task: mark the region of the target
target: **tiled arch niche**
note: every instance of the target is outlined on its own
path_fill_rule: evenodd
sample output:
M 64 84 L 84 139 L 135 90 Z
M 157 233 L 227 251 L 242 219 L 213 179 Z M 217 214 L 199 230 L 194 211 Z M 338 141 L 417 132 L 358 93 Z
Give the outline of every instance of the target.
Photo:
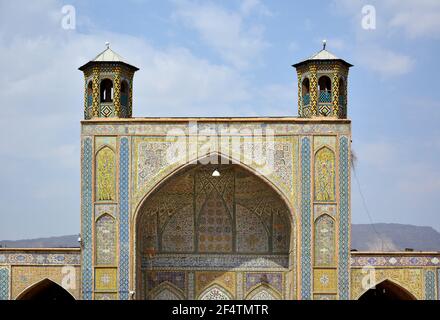
M 285 202 L 273 188 L 259 177 L 238 165 L 203 165 L 199 164 L 187 168 L 171 177 L 144 201 L 139 211 L 136 224 L 137 298 L 146 299 L 160 299 L 171 296 L 186 299 L 230 298 L 232 299 L 257 298 L 270 295 L 275 298 L 292 298 L 294 285 L 292 276 L 295 258 L 294 242 L 295 228 L 292 222 L 292 215 Z M 221 175 L 216 177 L 211 174 L 217 169 Z M 259 287 L 264 284 L 264 291 Z

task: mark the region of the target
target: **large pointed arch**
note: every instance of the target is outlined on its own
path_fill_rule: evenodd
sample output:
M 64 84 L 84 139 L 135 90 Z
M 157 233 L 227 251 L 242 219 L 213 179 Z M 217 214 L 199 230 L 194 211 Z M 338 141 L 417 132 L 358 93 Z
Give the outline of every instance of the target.
M 75 299 L 70 292 L 65 289 L 55 282 L 47 278 L 44 279 L 33 284 L 22 291 L 16 298 L 16 300 L 30 300 L 49 301 L 53 300 L 60 301 L 74 301 Z
M 218 157 L 220 166 L 223 162 L 235 165 L 252 175 L 256 176 L 275 193 L 286 207 L 288 211 L 288 220 L 290 231 L 290 237 L 288 240 L 289 250 L 288 254 L 289 268 L 297 269 L 298 261 L 296 258 L 298 250 L 297 233 L 298 220 L 299 218 L 295 213 L 292 202 L 288 199 L 286 194 L 269 178 L 258 172 L 253 168 L 244 163 L 237 160 L 230 156 L 227 156 L 219 152 L 212 152 L 183 164 L 171 170 L 158 182 L 152 187 L 142 196 L 140 201 L 134 204 L 133 214 L 130 219 L 130 231 L 131 245 L 130 249 L 133 254 L 131 254 L 130 274 L 131 282 L 136 291 L 140 292 L 139 298 L 147 294 L 139 284 L 142 277 L 141 264 L 138 258 L 139 247 L 138 238 L 138 224 L 142 216 L 141 212 L 143 206 L 146 201 L 168 183 L 175 177 L 196 166 L 203 166 L 207 158 Z M 287 293 L 285 298 L 290 299 L 293 293 Z M 295 287 L 296 279 L 292 278 Z M 155 256 L 155 252 L 151 252 L 151 256 Z
M 298 260 L 296 259 L 297 251 L 296 231 L 298 218 L 292 207 L 292 203 L 273 181 L 269 178 L 260 174 L 250 167 L 245 164 L 225 156 L 217 152 L 213 152 L 197 159 L 197 161 L 191 161 L 171 170 L 161 181 L 156 183 L 150 190 L 146 192 L 139 203 L 135 206 L 134 213 L 131 217 L 130 229 L 131 245 L 131 249 L 133 253 L 131 256 L 131 277 L 133 286 L 140 294 L 136 296 L 140 298 L 148 294 L 140 283 L 143 276 L 142 267 L 142 261 L 147 253 L 147 259 L 154 257 L 158 252 L 153 249 L 151 252 L 141 252 L 141 244 L 139 240 L 140 233 L 139 224 L 143 216 L 143 205 L 152 197 L 156 196 L 160 190 L 175 178 L 198 166 L 203 166 L 204 160 L 207 158 L 217 157 L 219 161 L 219 166 L 226 163 L 235 166 L 244 171 L 250 176 L 256 176 L 260 182 L 273 192 L 275 197 L 286 207 L 286 223 L 289 229 L 288 233 L 286 257 L 289 261 L 285 268 L 293 269 L 297 269 Z M 283 244 L 278 242 L 272 246 L 278 250 Z M 291 298 L 291 294 L 287 294 L 286 298 Z M 295 284 L 297 279 L 292 279 Z M 279 230 L 273 230 L 275 234 Z M 283 251 L 276 251 L 281 254 Z M 278 215 L 274 214 L 274 217 Z
M 406 289 L 404 286 L 397 282 L 389 279 L 384 279 L 368 289 L 364 290 L 357 298 L 357 300 L 417 300 L 414 294 L 412 294 L 410 290 Z
M 245 163 L 236 159 L 230 155 L 226 155 L 220 152 L 212 152 L 199 157 L 198 157 L 178 166 L 169 172 L 158 182 L 149 189 L 135 205 L 134 213 L 131 217 L 131 223 L 132 225 L 136 223 L 138 219 L 140 209 L 147 198 L 148 198 L 175 176 L 180 173 L 193 166 L 198 165 L 211 158 L 217 157 L 219 165 L 224 161 L 224 163 L 229 163 L 237 165 L 248 172 L 257 176 L 271 187 L 282 199 L 289 209 L 291 222 L 296 226 L 299 222 L 299 218 L 296 214 L 291 202 L 286 194 L 270 179 Z

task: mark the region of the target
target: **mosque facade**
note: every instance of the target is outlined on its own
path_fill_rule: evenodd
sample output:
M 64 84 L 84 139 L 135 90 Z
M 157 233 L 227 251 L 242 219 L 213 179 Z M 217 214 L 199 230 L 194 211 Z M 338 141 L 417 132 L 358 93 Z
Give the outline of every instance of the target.
M 80 249 L 0 249 L 0 299 L 169 300 L 273 300 L 426 299 L 439 300 L 440 252 L 352 252 L 350 245 L 351 221 L 350 192 L 351 150 L 351 122 L 347 117 L 349 63 L 337 57 L 324 48 L 309 58 L 294 65 L 298 80 L 298 117 L 196 117 L 132 118 L 134 73 L 139 70 L 108 47 L 95 58 L 79 68 L 84 74 L 84 119 L 81 123 L 81 226 Z

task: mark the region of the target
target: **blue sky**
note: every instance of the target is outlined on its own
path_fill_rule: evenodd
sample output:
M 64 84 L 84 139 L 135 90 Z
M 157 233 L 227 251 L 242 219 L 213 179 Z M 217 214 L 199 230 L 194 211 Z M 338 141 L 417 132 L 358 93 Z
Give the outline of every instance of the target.
M 107 1 L 1 1 L 0 6 L 0 95 L 1 102 L 0 191 L 1 210 L 0 239 L 17 239 L 78 233 L 80 221 L 79 194 L 79 123 L 83 115 L 83 77 L 77 68 L 103 50 L 105 41 L 109 41 L 113 49 L 142 70 L 135 75 L 134 98 L 134 116 L 212 116 L 297 115 L 296 73 L 290 65 L 320 50 L 322 39 L 327 39 L 330 51 L 354 64 L 349 79 L 349 116 L 353 122 L 353 149 L 357 156 L 356 171 L 373 221 L 429 225 L 440 231 L 438 196 L 440 192 L 440 92 L 438 86 L 440 22 L 440 2 L 436 0 L 400 0 L 268 1 L 258 0 L 212 1 L 178 0 L 173 1 L 131 0 L 118 4 Z M 370 223 L 354 179 L 352 185 L 352 217 L 354 223 Z M 61 27 L 63 5 L 73 5 L 76 10 L 76 29 L 67 31 Z M 361 27 L 363 5 L 373 5 L 376 10 L 376 29 L 366 30 Z

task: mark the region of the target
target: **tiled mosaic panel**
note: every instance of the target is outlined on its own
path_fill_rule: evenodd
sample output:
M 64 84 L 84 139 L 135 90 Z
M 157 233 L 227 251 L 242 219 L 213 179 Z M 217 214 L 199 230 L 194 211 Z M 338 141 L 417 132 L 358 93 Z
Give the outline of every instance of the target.
M 174 291 L 168 288 L 165 288 L 161 290 L 153 296 L 150 298 L 153 300 L 182 300 L 182 296 L 179 295 Z
M 434 255 L 409 255 L 405 253 L 401 255 L 397 254 L 393 254 L 391 255 L 387 254 L 381 255 L 367 254 L 363 255 L 359 253 L 352 253 L 350 261 L 352 267 L 363 266 L 385 266 L 396 267 L 400 266 L 417 267 L 440 267 L 440 254 Z
M 213 286 L 205 291 L 200 297 L 200 300 L 229 300 L 233 299 L 230 294 L 230 293 L 225 290 L 221 287 L 217 286 Z
M 116 198 L 116 162 L 115 155 L 113 150 L 106 146 L 99 150 L 96 156 L 96 201 L 114 201 Z
M 8 252 L 3 251 L 0 255 L 0 264 L 21 265 L 79 265 L 81 262 L 80 250 L 76 251 L 70 252 L 59 253 L 51 251 L 51 253 L 38 251 L 39 252 L 31 252 L 27 251 L 22 253 L 20 252 L 18 253 L 14 251 Z
M 38 283 L 43 280 L 49 279 L 62 287 L 63 281 L 67 275 L 70 279 L 74 279 L 76 282 L 71 284 L 72 286 L 65 289 L 76 299 L 80 299 L 80 277 L 78 276 L 80 273 L 80 268 L 77 266 L 68 269 L 64 269 L 63 266 L 11 266 L 11 277 L 12 281 L 11 290 L 11 298 L 14 299 L 31 286 Z
M 138 240 L 140 244 L 142 255 L 165 253 L 195 252 L 204 253 L 289 253 L 290 231 L 289 211 L 286 205 L 274 191 L 257 177 L 234 165 L 220 165 L 219 169 L 222 173 L 221 177 L 212 177 L 213 167 L 197 167 L 175 177 L 167 182 L 141 206 L 138 227 Z
M 105 214 L 98 218 L 95 225 L 96 239 L 96 264 L 101 265 L 116 265 L 116 248 L 117 244 L 116 233 L 116 221 L 111 215 Z
M 277 271 L 284 270 L 289 267 L 289 257 L 286 253 L 282 255 L 264 254 L 255 255 L 251 254 L 190 254 L 186 254 L 156 254 L 152 260 L 148 255 L 142 257 L 142 268 L 146 269 L 149 268 L 156 270 L 174 270 L 178 268 L 181 270 L 193 270 L 199 268 L 205 270 L 228 270 L 232 269 L 237 270 L 252 271 L 264 269 L 265 270 Z
M 245 291 L 247 296 L 255 287 L 262 285 L 269 287 L 273 290 L 277 291 L 278 295 L 282 295 L 283 291 L 283 273 L 246 273 L 245 278 Z
M 82 223 L 82 231 L 81 231 L 83 247 L 82 254 L 82 298 L 85 300 L 92 300 L 92 218 L 92 162 L 93 158 L 92 143 L 92 139 L 87 137 L 83 141 L 82 151 L 81 178 L 82 183 L 81 190 L 82 197 L 81 201 Z
M 248 298 L 250 300 L 277 300 L 279 299 L 274 293 L 267 289 L 263 287 L 255 290 L 256 292 L 251 294 Z
M 435 272 L 431 270 L 427 270 L 425 273 L 425 300 L 436 300 L 436 283 L 435 276 L 436 278 Z
M 213 191 L 205 203 L 201 211 L 198 223 L 199 223 L 198 228 L 199 232 L 198 237 L 198 252 L 230 253 L 233 249 L 232 224 L 232 218 L 229 214 L 227 209 L 222 200 L 221 196 L 215 191 Z
M 149 290 L 153 290 L 164 283 L 172 284 L 175 288 L 179 289 L 184 293 L 186 289 L 186 276 L 185 272 L 178 271 L 174 272 L 159 271 L 157 272 L 153 271 L 147 273 L 147 287 Z
M 116 291 L 117 289 L 117 269 L 115 268 L 95 268 L 95 290 L 98 291 Z
M 335 221 L 329 215 L 325 214 L 318 217 L 315 221 L 314 244 L 314 266 L 335 266 Z
M 313 285 L 314 293 L 336 293 L 337 285 L 337 274 L 336 269 L 315 269 L 314 272 L 314 283 Z
M 324 147 L 315 153 L 315 169 L 314 184 L 315 196 L 314 194 L 315 201 L 335 201 L 335 156 L 333 152 L 329 148 Z
M 260 252 L 264 253 L 269 251 L 269 237 L 265 228 L 263 224 L 259 218 L 248 209 L 240 205 L 236 206 L 237 213 L 236 217 L 237 229 L 237 252 Z
M 97 136 L 96 138 L 95 136 L 95 149 L 98 150 L 105 146 L 110 146 L 113 150 L 117 150 L 116 139 L 116 137 L 101 136 Z
M 401 286 L 415 297 L 416 299 L 421 300 L 425 299 L 424 291 L 425 275 L 423 268 L 376 268 L 374 269 L 375 275 L 374 273 L 376 284 L 380 283 L 386 280 L 393 282 Z M 363 280 L 365 277 L 365 271 L 361 268 L 351 268 L 351 298 L 355 300 L 359 299 L 360 296 L 367 291 L 363 285 Z
M 8 300 L 9 298 L 9 269 L 0 267 L 0 300 Z
M 350 248 L 349 238 L 350 228 L 350 219 L 349 208 L 350 204 L 349 191 L 350 193 L 349 186 L 350 180 L 349 173 L 350 168 L 349 153 L 349 143 L 348 138 L 344 136 L 339 138 L 339 191 L 340 195 L 339 216 L 339 258 L 338 281 L 338 291 L 340 300 L 348 300 L 350 296 L 350 281 L 349 270 Z
M 315 152 L 322 148 L 323 147 L 327 147 L 333 150 L 336 150 L 336 136 L 314 136 L 313 141 L 313 149 Z
M 174 214 L 169 220 L 164 229 L 161 240 L 162 240 L 162 247 L 164 252 L 190 252 L 194 251 L 194 217 L 193 208 L 190 204 L 190 206 L 183 207 L 178 214 Z
M 272 216 L 273 220 L 272 229 L 272 249 L 274 253 L 281 253 L 286 251 L 286 248 L 289 248 L 290 238 L 290 221 L 287 215 L 282 211 L 275 211 Z
M 210 296 L 210 292 L 213 288 L 217 288 L 221 292 L 225 293 L 231 299 L 235 296 L 236 292 L 236 272 L 197 272 L 195 277 L 196 281 L 196 286 L 195 284 L 196 292 L 196 296 L 198 296 L 200 300 L 211 300 L 205 297 Z
M 119 213 L 120 217 L 119 230 L 119 298 L 122 300 L 128 300 L 129 282 L 129 139 L 123 136 L 120 140 L 119 180 Z
M 140 245 L 142 254 L 152 255 L 156 253 L 159 247 L 158 241 L 157 222 L 157 215 L 158 214 L 154 213 L 150 215 L 146 214 L 141 216 L 138 228 L 139 236 L 138 235 L 139 242 L 138 240 L 138 245 Z
M 335 204 L 314 204 L 314 220 L 315 220 L 320 216 L 325 214 L 330 216 L 334 218 L 336 221 L 337 217 L 336 208 L 337 208 Z
M 222 143 L 229 142 L 233 138 L 226 136 L 219 144 L 215 143 L 210 150 L 204 150 L 206 142 L 202 133 L 194 142 L 189 142 L 196 147 L 189 149 L 189 160 L 177 155 L 174 159 L 168 159 L 169 152 L 179 148 L 187 148 L 186 139 L 178 139 L 177 143 L 172 143 L 162 137 L 137 137 L 133 139 L 134 165 L 133 181 L 134 185 L 132 202 L 133 200 L 134 208 L 146 193 L 175 169 L 187 162 L 203 157 L 209 152 L 226 153 L 230 150 L 229 158 L 244 162 L 257 171 L 265 171 L 268 179 L 285 193 L 289 201 L 296 202 L 297 187 L 294 183 L 297 173 L 296 161 L 298 157 L 297 141 L 296 137 L 275 137 L 268 148 L 261 138 L 256 140 L 251 137 L 243 137 L 235 136 L 239 141 L 224 147 Z M 198 124 L 195 129 L 201 131 L 206 127 L 209 132 L 219 132 L 229 128 L 233 133 L 237 130 L 258 130 L 258 126 L 249 124 L 225 126 Z M 258 156 L 258 160 L 249 162 L 245 160 L 251 154 Z M 256 164 L 261 159 L 265 165 Z M 171 129 L 183 129 L 179 126 Z M 258 151 L 263 148 L 262 155 Z M 162 129 L 166 128 L 165 124 Z
M 350 134 L 350 123 L 340 123 L 336 124 L 332 123 L 325 124 L 321 123 L 286 123 L 285 121 L 268 123 L 263 121 L 259 122 L 246 123 L 238 121 L 232 122 L 227 123 L 215 122 L 211 122 L 203 123 L 205 127 L 207 126 L 211 128 L 213 132 L 220 132 L 226 128 L 230 128 L 230 132 L 239 132 L 244 128 L 262 132 L 267 128 L 273 129 L 276 135 L 297 135 L 301 134 L 305 135 L 310 134 L 339 134 L 346 135 Z M 151 121 L 151 122 L 146 121 L 141 123 L 136 122 L 130 123 L 83 123 L 81 133 L 85 135 L 142 135 L 167 136 L 172 129 L 177 130 L 187 135 L 190 131 L 195 134 L 200 133 L 202 128 L 199 122 L 196 126 L 186 123 L 174 123 L 170 124 Z
M 311 300 L 311 292 L 312 286 L 311 253 L 311 171 L 310 167 L 311 155 L 310 137 L 303 137 L 301 143 L 301 166 L 302 170 L 301 175 L 301 247 L 301 298 L 307 300 Z

